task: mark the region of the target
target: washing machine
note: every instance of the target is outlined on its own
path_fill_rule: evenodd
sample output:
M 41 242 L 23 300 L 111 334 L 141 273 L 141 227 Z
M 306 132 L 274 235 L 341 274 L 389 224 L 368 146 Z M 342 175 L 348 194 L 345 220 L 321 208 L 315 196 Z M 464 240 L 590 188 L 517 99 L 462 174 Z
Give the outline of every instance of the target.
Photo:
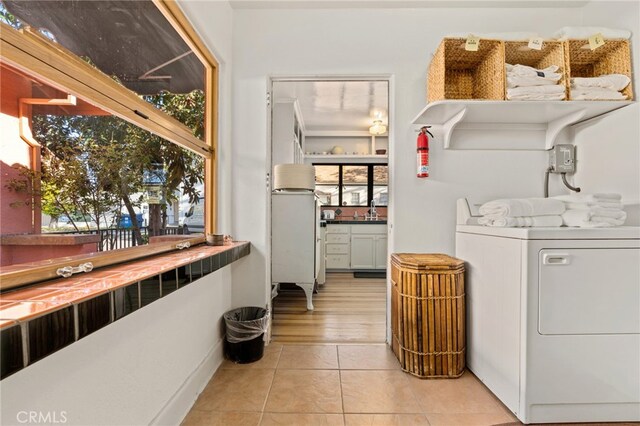
M 467 338 L 467 366 L 523 423 L 628 421 L 640 421 L 640 227 L 583 228 L 499 228 L 471 225 L 473 218 L 463 213 L 459 202 L 456 238 L 456 256 L 466 262 Z

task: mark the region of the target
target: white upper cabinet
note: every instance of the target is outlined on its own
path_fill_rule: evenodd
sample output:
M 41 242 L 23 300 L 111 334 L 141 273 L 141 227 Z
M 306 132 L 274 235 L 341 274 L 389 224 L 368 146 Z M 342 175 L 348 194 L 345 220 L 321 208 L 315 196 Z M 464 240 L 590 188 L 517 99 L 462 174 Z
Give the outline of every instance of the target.
M 272 164 L 302 164 L 304 161 L 304 147 L 305 129 L 303 120 L 299 110 L 297 100 L 293 99 L 275 100 L 272 110 Z

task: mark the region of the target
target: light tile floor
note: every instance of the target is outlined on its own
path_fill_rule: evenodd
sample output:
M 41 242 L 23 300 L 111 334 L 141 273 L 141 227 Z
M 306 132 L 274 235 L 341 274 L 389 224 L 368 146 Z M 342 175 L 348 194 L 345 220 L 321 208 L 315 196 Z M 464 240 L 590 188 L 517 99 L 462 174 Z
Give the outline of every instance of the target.
M 241 365 L 225 361 L 204 390 L 183 422 L 183 426 L 216 425 L 232 426 L 239 425 L 255 426 L 260 425 L 345 425 L 349 426 L 372 425 L 490 425 L 519 422 L 470 371 L 457 379 L 423 380 L 403 372 L 390 349 L 385 345 L 289 345 L 271 344 L 265 348 L 265 356 L 256 363 Z

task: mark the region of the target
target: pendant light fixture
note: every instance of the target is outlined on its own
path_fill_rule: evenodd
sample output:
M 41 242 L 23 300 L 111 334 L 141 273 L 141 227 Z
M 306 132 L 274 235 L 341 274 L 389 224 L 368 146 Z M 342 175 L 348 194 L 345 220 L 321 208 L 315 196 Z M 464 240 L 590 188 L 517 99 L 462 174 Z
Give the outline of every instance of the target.
M 378 136 L 385 134 L 387 130 L 386 126 L 382 124 L 382 120 L 378 119 L 377 119 L 373 121 L 373 125 L 369 128 L 369 132 L 371 135 Z

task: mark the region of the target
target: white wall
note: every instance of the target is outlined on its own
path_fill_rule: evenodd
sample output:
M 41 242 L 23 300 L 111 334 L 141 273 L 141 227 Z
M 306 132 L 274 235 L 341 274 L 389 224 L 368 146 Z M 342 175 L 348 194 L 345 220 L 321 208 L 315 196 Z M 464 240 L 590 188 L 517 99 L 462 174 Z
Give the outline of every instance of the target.
M 85 425 L 179 424 L 212 374 L 222 361 L 221 319 L 224 312 L 236 306 L 232 301 L 234 270 L 243 270 L 251 255 L 147 306 L 5 379 L 1 383 L 1 425 L 18 424 L 17 413 L 22 410 L 57 413 L 57 420 L 65 412 L 66 424 Z M 199 30 L 201 36 L 220 63 L 219 169 L 217 178 L 219 190 L 219 230 L 228 234 L 232 226 L 231 203 L 231 98 L 232 10 L 227 1 L 204 2 L 180 1 L 185 13 Z
M 635 104 L 618 112 L 576 127 L 575 136 L 575 144 L 577 148 L 577 170 L 574 181 L 578 185 L 586 192 L 616 192 L 622 194 L 626 209 L 629 214 L 626 225 L 640 225 L 640 119 L 640 108 Z M 633 82 L 636 102 L 638 97 L 640 80 L 637 76 L 640 69 L 640 56 L 638 48 L 640 44 L 640 2 L 601 2 L 589 3 L 584 9 L 584 25 L 603 25 L 613 28 L 624 28 L 632 31 L 632 56 L 635 79 Z
M 218 153 L 218 162 L 220 169 L 218 175 L 218 210 L 220 217 L 218 221 L 218 232 L 231 235 L 237 240 L 247 240 L 252 242 L 252 251 L 242 266 L 232 265 L 234 285 L 231 290 L 232 307 L 252 305 L 265 307 L 267 299 L 263 287 L 265 272 L 264 250 L 256 250 L 252 233 L 240 233 L 236 224 L 240 221 L 250 228 L 262 231 L 260 241 L 264 241 L 265 223 L 266 219 L 262 216 L 251 215 L 247 221 L 244 215 L 239 215 L 238 211 L 254 212 L 254 199 L 243 197 L 246 191 L 239 191 L 238 187 L 247 184 L 254 185 L 252 190 L 259 192 L 258 188 L 265 188 L 264 179 L 258 184 L 246 181 L 243 171 L 251 171 L 254 165 L 250 158 L 247 164 L 247 155 L 255 155 L 257 150 L 238 156 L 236 143 L 232 141 L 232 127 L 237 124 L 232 122 L 232 101 L 235 97 L 235 90 L 232 86 L 234 49 L 232 36 L 235 26 L 235 13 L 226 0 L 179 0 L 182 8 L 194 27 L 216 56 L 220 63 L 220 137 Z M 240 119 L 239 126 L 251 126 L 255 123 Z M 263 268 L 260 280 L 256 281 L 255 269 Z M 245 117 L 244 113 L 240 110 L 239 117 Z M 253 148 L 249 143 L 249 150 Z M 259 153 L 264 156 L 264 152 Z
M 232 82 L 233 70 L 232 64 L 234 55 L 233 49 L 234 13 L 227 0 L 180 0 L 181 7 L 203 40 L 215 55 L 220 64 L 219 85 L 220 89 L 219 106 L 218 181 L 218 233 L 228 234 L 237 240 L 253 241 L 250 234 L 239 234 L 236 224 L 241 218 L 237 213 L 237 209 L 250 211 L 253 207 L 253 200 L 240 197 L 236 187 L 244 181 L 242 170 L 251 167 L 239 160 L 232 137 L 232 109 L 234 93 Z M 232 265 L 233 285 L 231 289 L 231 307 L 246 306 L 266 306 L 266 296 L 261 292 L 264 281 L 264 270 L 259 285 L 256 285 L 254 270 L 265 264 L 262 250 L 256 250 L 254 245 L 251 253 L 241 265 Z M 258 292 L 251 291 L 256 287 L 260 287 Z M 253 217 L 252 222 L 260 218 Z M 248 125 L 241 120 L 241 125 Z
M 634 104 L 606 117 L 576 126 L 575 138 L 577 167 L 573 182 L 580 187 L 584 193 L 605 192 L 621 193 L 628 216 L 625 225 L 640 225 L 640 130 L 639 126 L 640 108 Z
M 439 140 L 431 145 L 431 177 L 426 179 L 415 178 L 415 127 L 409 123 L 425 104 L 426 72 L 430 56 L 444 35 L 454 32 L 521 31 L 528 28 L 546 35 L 565 25 L 581 23 L 580 9 L 359 9 L 235 10 L 233 46 L 234 65 L 233 142 L 234 170 L 233 174 L 235 233 L 241 238 L 251 240 L 260 256 L 252 256 L 254 270 L 246 272 L 246 281 L 233 286 L 239 298 L 254 301 L 266 301 L 265 275 L 268 243 L 265 222 L 267 195 L 265 191 L 267 113 L 265 98 L 268 75 L 320 75 L 393 74 L 396 88 L 391 100 L 395 104 L 393 136 L 395 143 L 390 149 L 392 211 L 390 215 L 392 226 L 391 251 L 454 252 L 455 198 L 471 194 L 488 197 L 509 196 L 542 196 L 544 171 L 547 163 L 547 154 L 543 152 L 467 151 L 443 151 Z
M 56 412 L 59 420 L 63 411 L 69 425 L 107 425 L 178 424 L 223 358 L 220 327 L 221 315 L 231 305 L 231 266 L 227 266 L 109 325 L 3 380 L 2 384 L 0 423 L 4 425 L 19 424 L 18 411 Z
M 199 34 L 201 38 L 219 62 L 219 100 L 218 163 L 218 233 L 231 234 L 233 216 L 231 212 L 231 195 L 232 191 L 231 178 L 231 116 L 232 45 L 233 11 L 226 0 L 207 1 L 203 0 L 179 0 L 181 8 Z

